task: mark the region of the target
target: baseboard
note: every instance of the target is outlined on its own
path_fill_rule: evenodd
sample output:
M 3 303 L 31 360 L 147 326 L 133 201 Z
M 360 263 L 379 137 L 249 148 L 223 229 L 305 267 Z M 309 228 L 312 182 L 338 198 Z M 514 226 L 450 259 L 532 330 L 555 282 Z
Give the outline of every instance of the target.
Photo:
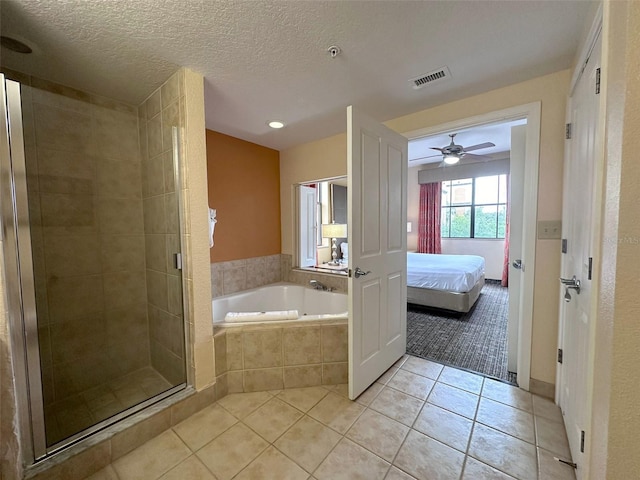
M 550 383 L 539 380 L 530 377 L 530 381 L 529 388 L 530 392 L 537 395 L 554 400 L 555 396 L 555 385 Z

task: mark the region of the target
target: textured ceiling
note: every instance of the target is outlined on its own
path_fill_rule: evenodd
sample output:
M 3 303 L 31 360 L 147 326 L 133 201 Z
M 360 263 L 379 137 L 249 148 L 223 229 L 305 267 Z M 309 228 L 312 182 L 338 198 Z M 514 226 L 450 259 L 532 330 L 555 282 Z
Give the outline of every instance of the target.
M 593 2 L 583 1 L 271 1 L 155 0 L 1 0 L 0 6 L 2 34 L 26 41 L 35 51 L 27 57 L 2 49 L 2 65 L 74 87 L 138 104 L 182 65 L 205 75 L 206 122 L 208 128 L 279 150 L 345 130 L 345 107 L 351 103 L 380 121 L 570 67 Z M 411 88 L 408 79 L 447 65 L 453 79 L 417 90 Z M 265 125 L 271 119 L 281 119 L 287 126 L 276 132 Z M 343 53 L 333 60 L 326 49 L 335 43 Z

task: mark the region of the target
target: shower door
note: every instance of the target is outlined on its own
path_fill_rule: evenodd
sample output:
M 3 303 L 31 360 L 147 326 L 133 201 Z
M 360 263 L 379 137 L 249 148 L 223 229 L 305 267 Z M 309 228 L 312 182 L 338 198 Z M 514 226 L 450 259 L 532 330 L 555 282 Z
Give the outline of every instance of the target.
M 179 153 L 176 133 L 158 157 L 148 158 L 146 151 L 147 118 L 139 118 L 137 108 L 74 90 L 23 85 L 3 79 L 8 137 L 2 163 L 2 206 L 3 228 L 11 231 L 4 240 L 5 270 L 16 280 L 7 282 L 13 291 L 11 335 L 17 372 L 24 372 L 17 392 L 29 407 L 22 424 L 32 433 L 34 459 L 41 458 L 181 389 L 186 386 L 185 335 L 180 262 L 181 235 Z M 171 132 L 171 125 L 162 125 L 163 132 Z

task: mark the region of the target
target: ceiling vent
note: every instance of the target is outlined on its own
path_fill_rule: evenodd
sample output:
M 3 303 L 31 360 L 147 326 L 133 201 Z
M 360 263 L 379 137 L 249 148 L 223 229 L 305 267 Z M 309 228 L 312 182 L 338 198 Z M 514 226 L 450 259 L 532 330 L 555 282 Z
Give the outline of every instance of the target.
M 414 89 L 419 89 L 427 85 L 438 83 L 451 78 L 451 75 L 448 67 L 445 66 L 415 78 L 410 79 L 409 82 L 411 82 Z

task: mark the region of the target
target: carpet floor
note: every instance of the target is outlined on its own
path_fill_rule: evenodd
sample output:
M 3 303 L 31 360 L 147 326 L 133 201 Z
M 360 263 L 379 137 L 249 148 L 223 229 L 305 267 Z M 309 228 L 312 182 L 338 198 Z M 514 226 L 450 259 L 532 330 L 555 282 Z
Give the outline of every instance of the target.
M 474 307 L 467 313 L 458 313 L 432 309 L 412 304 L 408 304 L 407 321 L 407 353 L 416 356 L 479 373 L 510 383 L 515 383 L 515 374 L 507 372 L 507 331 L 508 309 L 508 289 L 497 282 L 487 281 Z

